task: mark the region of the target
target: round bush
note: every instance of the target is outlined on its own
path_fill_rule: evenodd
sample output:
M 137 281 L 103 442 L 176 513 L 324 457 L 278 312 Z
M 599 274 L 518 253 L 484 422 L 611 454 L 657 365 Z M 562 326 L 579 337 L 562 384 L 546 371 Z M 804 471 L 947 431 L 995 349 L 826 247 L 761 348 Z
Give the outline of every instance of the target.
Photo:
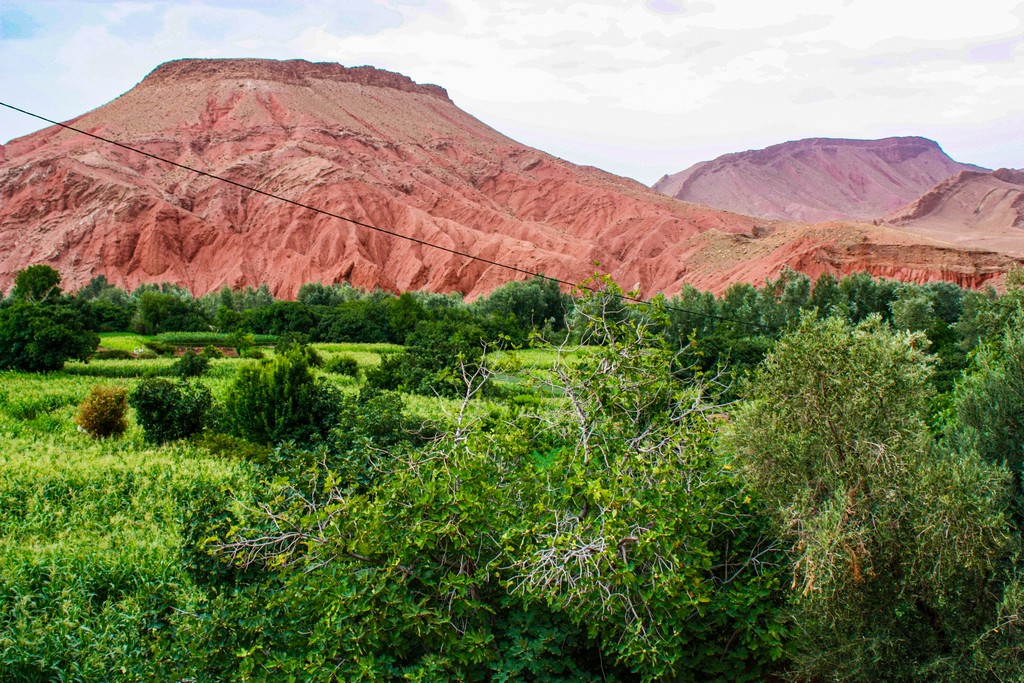
M 206 345 L 202 350 L 201 355 L 206 358 L 211 360 L 223 358 L 224 354 L 218 347 L 211 345 Z
M 96 385 L 92 387 L 80 407 L 76 422 L 87 432 L 96 438 L 119 436 L 127 429 L 127 391 L 124 387 Z
M 182 380 L 174 381 L 162 378 L 143 379 L 129 397 L 128 402 L 136 411 L 137 419 L 144 431 L 146 440 L 155 443 L 162 443 L 191 436 L 202 431 L 205 426 L 207 416 L 213 403 L 212 394 L 206 386 L 196 381 Z
M 189 349 L 174 365 L 173 370 L 175 375 L 185 378 L 202 376 L 206 371 L 210 362 L 208 357 L 204 354 L 196 354 L 193 350 Z
M 359 365 L 355 358 L 347 355 L 339 355 L 331 358 L 325 365 L 325 370 L 332 373 L 353 377 L 358 377 Z

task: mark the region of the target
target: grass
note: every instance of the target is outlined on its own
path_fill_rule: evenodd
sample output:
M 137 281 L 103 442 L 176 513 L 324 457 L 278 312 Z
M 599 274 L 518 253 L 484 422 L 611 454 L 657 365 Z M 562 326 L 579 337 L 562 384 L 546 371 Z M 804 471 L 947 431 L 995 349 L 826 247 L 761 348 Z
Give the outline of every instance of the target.
M 153 338 L 136 334 L 126 333 L 102 333 L 100 336 L 100 346 L 110 349 L 122 350 L 131 352 L 138 348 L 143 348 L 145 343 Z
M 258 485 L 255 467 L 235 458 L 211 455 L 201 447 L 185 441 L 158 447 L 146 443 L 130 410 L 128 431 L 120 438 L 97 440 L 78 430 L 75 420 L 79 404 L 95 384 L 118 385 L 131 390 L 145 377 L 170 374 L 175 358 L 104 360 L 67 364 L 64 371 L 45 375 L 0 372 L 0 563 L 0 680 L 110 680 L 112 662 L 136 672 L 130 680 L 159 680 L 149 669 L 145 635 L 165 621 L 168 614 L 186 613 L 203 595 L 188 567 L 213 561 L 189 540 L 191 519 L 210 519 L 250 498 Z M 340 353 L 354 357 L 363 370 L 380 362 L 381 355 L 402 348 L 383 344 L 316 344 L 325 360 Z M 222 402 L 240 366 L 258 361 L 235 358 L 214 359 L 202 380 Z M 407 412 L 422 419 L 445 420 L 457 414 L 461 401 L 421 396 L 406 396 Z M 520 380 L 518 367 L 541 371 L 556 358 L 552 351 L 531 350 L 506 353 L 506 382 L 514 388 Z M 103 334 L 102 345 L 132 351 L 147 339 L 133 334 Z M 359 391 L 360 380 L 329 373 L 320 373 L 347 393 Z M 504 405 L 487 399 L 473 402 L 469 416 L 484 416 Z

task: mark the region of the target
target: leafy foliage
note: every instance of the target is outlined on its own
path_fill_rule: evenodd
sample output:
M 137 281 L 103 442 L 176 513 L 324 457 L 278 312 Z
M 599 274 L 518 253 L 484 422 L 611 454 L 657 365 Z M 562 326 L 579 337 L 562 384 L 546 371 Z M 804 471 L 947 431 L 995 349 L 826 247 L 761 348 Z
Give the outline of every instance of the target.
M 1024 466 L 1024 314 L 1020 314 L 1009 322 L 1002 337 L 993 343 L 983 346 L 974 358 L 974 369 L 957 385 L 953 407 L 953 420 L 948 435 L 953 445 L 962 452 L 973 451 L 988 462 L 1007 465 L 1018 484 L 1019 496 Z M 1024 510 L 1018 509 L 1018 515 L 1024 515 Z M 1020 498 L 1018 504 L 1024 503 L 1024 498 Z
M 40 303 L 60 297 L 61 292 L 60 287 L 61 277 L 60 273 L 50 266 L 42 264 L 28 266 L 16 274 L 14 287 L 11 293 L 13 299 L 29 303 Z
M 173 370 L 175 375 L 184 378 L 199 377 L 203 375 L 208 368 L 211 359 L 207 353 L 198 354 L 189 348 L 175 364 Z
M 195 381 L 153 378 L 142 380 L 131 393 L 128 402 L 136 412 L 137 419 L 144 431 L 146 440 L 158 444 L 188 437 L 199 433 L 205 428 L 207 416 L 213 403 L 212 394 L 206 386 Z
M 342 354 L 330 358 L 326 363 L 324 369 L 333 373 L 351 377 L 357 377 L 359 373 L 359 365 L 356 359 L 349 355 Z
M 99 337 L 93 332 L 86 329 L 81 315 L 71 307 L 63 305 L 40 305 L 18 302 L 6 308 L 0 309 L 0 370 L 12 369 L 30 372 L 50 372 L 60 370 L 68 359 L 86 360 L 99 346 Z
M 1008 501 L 1005 470 L 986 464 L 971 454 L 950 454 L 936 449 L 923 420 L 929 395 L 929 365 L 921 349 L 921 336 L 895 333 L 874 316 L 853 329 L 846 321 L 806 319 L 797 331 L 783 338 L 750 385 L 751 397 L 737 412 L 729 435 L 748 480 L 766 504 L 780 535 L 788 540 L 792 558 L 795 618 L 799 626 L 798 676 L 810 678 L 825 676 L 839 680 L 909 679 L 964 657 L 990 616 L 988 596 L 998 569 L 1014 548 L 1004 514 Z
M 121 435 L 127 428 L 127 391 L 124 387 L 96 385 L 90 389 L 89 393 L 79 408 L 77 423 L 90 434 L 96 437 L 109 437 Z
M 244 365 L 229 390 L 226 405 L 226 411 L 237 435 L 260 444 L 275 444 L 289 439 L 305 442 L 324 438 L 336 422 L 340 401 L 339 391 L 323 379 L 315 378 L 310 368 L 306 352 L 301 346 L 296 345 L 284 351 L 270 362 Z

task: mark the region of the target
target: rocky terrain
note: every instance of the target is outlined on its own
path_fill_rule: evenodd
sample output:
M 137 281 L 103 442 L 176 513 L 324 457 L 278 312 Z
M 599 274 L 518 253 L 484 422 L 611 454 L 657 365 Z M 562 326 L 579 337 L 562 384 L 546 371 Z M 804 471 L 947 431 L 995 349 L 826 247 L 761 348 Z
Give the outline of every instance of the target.
M 947 156 L 935 142 L 920 137 L 899 137 L 877 140 L 809 139 L 775 145 L 764 149 L 728 154 L 664 177 L 653 188 L 676 198 L 753 216 L 809 222 L 843 219 L 870 220 L 905 206 L 938 183 L 964 170 L 982 170 L 977 167 L 956 162 Z
M 945 279 L 976 287 L 997 277 L 1016 261 L 1005 253 L 945 244 L 901 228 L 837 222 L 814 225 L 754 218 L 673 199 L 630 180 L 566 162 L 509 139 L 457 108 L 442 88 L 369 67 L 258 60 L 184 60 L 163 64 L 125 95 L 68 123 L 84 130 L 244 185 L 427 242 L 575 282 L 601 269 L 626 287 L 674 293 L 686 282 L 719 292 L 735 280 L 758 282 L 789 265 L 811 273 L 864 271 L 916 280 Z M 227 284 L 237 287 L 267 283 L 278 296 L 291 296 L 307 281 L 338 282 L 393 290 L 426 289 L 477 295 L 524 274 L 370 230 L 53 126 L 0 147 L 0 289 L 8 289 L 16 271 L 32 263 L 48 263 L 61 271 L 70 290 L 103 273 L 112 282 L 130 288 L 142 282 L 176 281 L 201 294 Z M 931 159 L 919 182 L 945 172 L 933 142 L 914 140 L 893 145 L 889 157 Z M 874 186 L 875 170 L 864 168 L 864 187 Z
M 992 172 L 963 171 L 939 184 L 908 205 L 880 219 L 878 223 L 893 226 L 943 239 L 953 244 L 981 245 L 991 249 L 1012 253 L 1024 252 L 1024 172 L 1011 169 L 999 169 Z

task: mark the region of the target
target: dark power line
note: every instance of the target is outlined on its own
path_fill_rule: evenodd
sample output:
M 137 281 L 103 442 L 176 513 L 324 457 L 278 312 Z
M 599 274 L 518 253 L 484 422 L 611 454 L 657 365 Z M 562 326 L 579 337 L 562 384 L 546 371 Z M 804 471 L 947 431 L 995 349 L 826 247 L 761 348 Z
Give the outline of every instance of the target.
M 187 171 L 232 186 L 367 229 L 455 255 L 530 276 L 540 278 L 576 289 L 598 293 L 602 291 L 594 287 L 549 276 L 516 266 L 430 242 L 338 214 L 291 199 L 215 174 L 183 164 L 76 127 L 68 124 L 53 120 L 7 103 L 0 101 L 1 106 L 62 128 Z M 665 304 L 666 309 L 715 320 L 752 326 L 762 329 L 768 328 L 757 323 L 739 320 L 699 311 L 688 310 Z M 640 304 L 651 305 L 651 300 L 620 293 L 612 295 L 618 298 Z

